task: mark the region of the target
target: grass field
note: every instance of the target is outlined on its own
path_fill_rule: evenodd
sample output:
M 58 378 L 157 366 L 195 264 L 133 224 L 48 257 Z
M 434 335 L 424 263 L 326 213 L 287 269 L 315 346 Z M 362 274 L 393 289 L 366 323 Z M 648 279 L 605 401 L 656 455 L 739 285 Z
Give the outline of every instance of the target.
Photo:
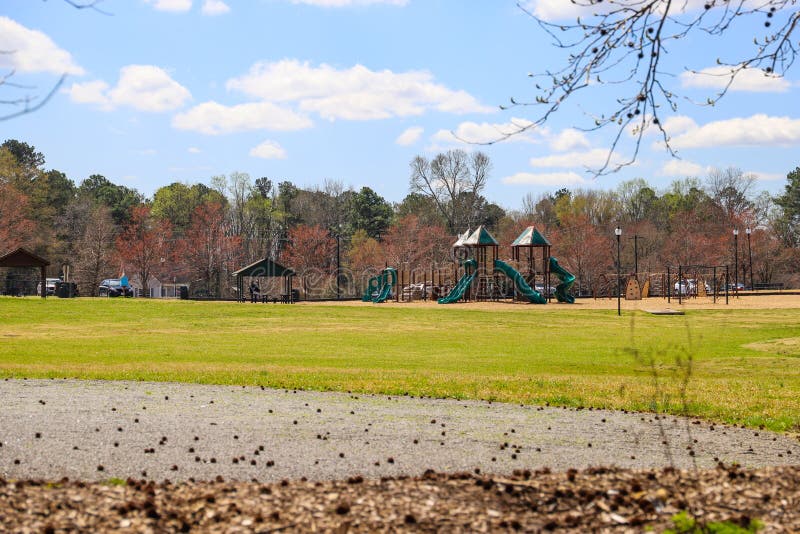
M 800 309 L 741 309 L 687 310 L 686 316 L 654 316 L 638 310 L 617 318 L 615 310 L 576 309 L 565 306 L 507 306 L 479 308 L 420 306 L 247 305 L 234 303 L 105 299 L 20 299 L 1 297 L 0 302 L 0 377 L 64 377 L 195 382 L 450 397 L 621 409 L 683 411 L 679 393 L 683 367 L 675 362 L 691 354 L 693 365 L 687 392 L 689 413 L 714 420 L 800 432 Z M 658 374 L 660 387 L 654 387 L 653 370 Z

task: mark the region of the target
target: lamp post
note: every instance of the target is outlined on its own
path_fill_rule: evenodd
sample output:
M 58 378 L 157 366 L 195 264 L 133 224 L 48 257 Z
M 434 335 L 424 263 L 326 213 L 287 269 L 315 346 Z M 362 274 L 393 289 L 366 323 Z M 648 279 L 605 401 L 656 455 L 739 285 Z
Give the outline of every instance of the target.
M 739 230 L 736 228 L 733 229 L 734 241 L 734 251 L 735 255 L 734 262 L 734 291 L 738 294 L 738 238 Z
M 617 288 L 618 312 L 618 316 L 621 316 L 621 265 L 620 261 L 621 251 L 621 246 L 620 242 L 621 240 L 622 230 L 618 225 L 614 232 L 616 237 L 617 245 Z
M 337 300 L 341 300 L 340 281 L 340 241 L 341 237 L 338 231 L 335 236 L 337 245 L 337 257 L 336 280 L 336 288 Z
M 750 288 L 752 292 L 754 285 L 752 265 L 751 240 L 751 235 L 752 231 L 750 227 L 748 226 L 745 231 L 746 231 L 748 247 L 748 266 L 751 280 L 751 284 Z

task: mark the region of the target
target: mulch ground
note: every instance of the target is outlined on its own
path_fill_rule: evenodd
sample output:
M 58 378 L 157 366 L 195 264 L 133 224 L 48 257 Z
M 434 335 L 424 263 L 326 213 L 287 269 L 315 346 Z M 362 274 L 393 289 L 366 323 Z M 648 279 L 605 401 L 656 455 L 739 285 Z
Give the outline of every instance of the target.
M 715 470 L 683 471 L 670 468 L 639 471 L 601 468 L 553 473 L 548 471 L 518 472 L 506 479 L 477 473 L 443 474 L 428 472 L 423 477 L 371 479 L 356 477 L 343 481 L 324 482 L 290 481 L 268 484 L 217 481 L 179 483 L 129 480 L 124 483 L 13 481 L 0 479 L 0 532 L 120 531 L 125 532 L 334 532 L 435 531 L 439 532 L 554 531 L 640 532 L 651 528 L 658 532 L 674 526 L 671 517 L 684 510 L 704 524 L 724 521 L 746 526 L 753 518 L 763 522 L 765 532 L 800 532 L 800 466 L 776 467 L 747 470 L 720 464 Z

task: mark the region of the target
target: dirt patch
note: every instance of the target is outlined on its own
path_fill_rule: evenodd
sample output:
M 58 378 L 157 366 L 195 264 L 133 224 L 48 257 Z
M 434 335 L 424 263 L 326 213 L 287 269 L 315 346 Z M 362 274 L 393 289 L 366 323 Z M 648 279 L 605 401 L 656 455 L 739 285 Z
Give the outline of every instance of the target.
M 699 518 L 705 525 L 722 522 L 746 527 L 757 519 L 768 532 L 800 532 L 800 466 L 746 470 L 720 465 L 717 469 L 698 471 L 656 470 L 636 471 L 596 468 L 580 472 L 573 470 L 562 473 L 518 471 L 509 477 L 495 477 L 472 473 L 444 475 L 428 472 L 423 477 L 368 480 L 359 477 L 333 482 L 286 481 L 272 484 L 211 482 L 157 483 L 133 480 L 89 484 L 65 481 L 58 483 L 0 481 L 0 530 L 18 532 L 92 531 L 155 532 L 276 532 L 372 532 L 403 531 L 426 532 L 570 531 L 621 532 L 661 531 L 674 526 L 673 518 L 680 513 Z
M 772 340 L 744 345 L 744 348 L 775 354 L 788 357 L 800 357 L 800 337 L 792 337 Z
M 761 295 L 756 292 L 749 292 L 738 296 L 730 296 L 727 303 L 724 295 L 715 300 L 710 297 L 682 298 L 680 304 L 677 298 L 671 298 L 668 302 L 667 298 L 656 297 L 633 301 L 621 300 L 621 311 L 644 310 L 670 308 L 681 310 L 702 309 L 800 309 L 800 294 L 765 294 Z M 437 307 L 441 309 L 511 310 L 549 311 L 558 310 L 584 310 L 589 309 L 616 310 L 617 304 L 616 298 L 580 298 L 573 304 L 566 304 L 553 301 L 546 305 L 541 305 L 522 303 L 513 303 L 509 301 L 495 302 L 474 302 L 443 305 L 430 301 L 417 301 L 405 303 L 387 302 L 381 304 L 365 303 L 358 301 L 301 302 L 296 304 L 303 306 L 317 306 L 334 305 L 357 306 L 408 307 Z

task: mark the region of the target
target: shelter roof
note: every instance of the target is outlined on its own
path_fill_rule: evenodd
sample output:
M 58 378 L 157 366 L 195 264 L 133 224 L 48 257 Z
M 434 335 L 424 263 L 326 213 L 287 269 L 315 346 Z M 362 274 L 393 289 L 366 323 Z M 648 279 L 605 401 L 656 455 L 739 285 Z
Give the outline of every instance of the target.
M 277 263 L 268 258 L 264 258 L 238 270 L 232 274 L 236 276 L 267 277 L 275 277 L 294 276 L 296 273 L 291 269 Z
M 45 267 L 51 265 L 48 260 L 37 255 L 22 247 L 20 247 L 0 257 L 0 267 Z
M 500 244 L 497 241 L 485 227 L 486 226 L 481 225 L 467 238 L 464 241 L 464 245 L 471 246 L 496 246 Z
M 549 246 L 552 244 L 533 226 L 529 226 L 520 234 L 512 244 L 512 247 L 521 247 L 544 246 Z

